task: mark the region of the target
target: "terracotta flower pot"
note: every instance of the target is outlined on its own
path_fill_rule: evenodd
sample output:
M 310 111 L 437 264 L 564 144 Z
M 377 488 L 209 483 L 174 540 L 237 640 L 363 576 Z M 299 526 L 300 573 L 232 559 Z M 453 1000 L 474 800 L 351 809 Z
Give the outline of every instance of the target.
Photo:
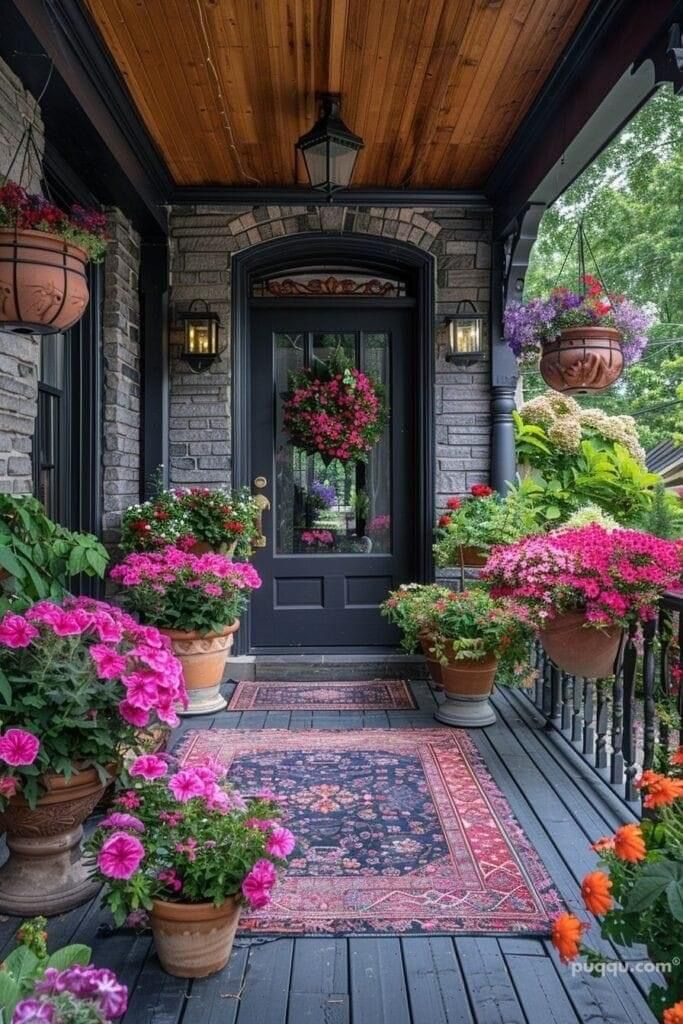
M 440 662 L 434 656 L 430 650 L 432 643 L 432 638 L 428 635 L 423 635 L 420 639 L 421 648 L 425 657 L 427 668 L 435 689 L 439 691 L 443 690 L 442 673 L 442 667 Z
M 82 317 L 90 299 L 86 272 L 87 254 L 79 247 L 68 243 L 56 235 L 41 231 L 1 228 L 0 233 L 0 326 L 3 330 L 27 334 L 49 334 L 67 330 Z
M 462 727 L 480 727 L 492 724 L 496 721 L 495 713 L 490 703 L 497 666 L 496 655 L 488 655 L 479 660 L 467 659 L 456 660 L 453 656 L 452 645 L 447 645 L 445 653 L 449 660 L 447 665 L 441 665 L 441 673 L 446 699 L 439 707 L 435 715 L 438 720 L 450 725 Z
M 196 541 L 189 550 L 189 553 L 196 555 L 201 555 L 216 551 L 207 541 Z M 237 544 L 237 540 L 225 548 L 225 551 L 219 548 L 217 553 L 224 554 L 227 558 L 232 558 L 234 554 Z
M 475 547 L 465 545 L 461 545 L 459 550 L 460 554 L 460 561 L 461 565 L 469 567 L 475 567 L 479 568 L 484 566 L 489 558 L 488 554 L 485 550 Z
M 539 368 L 544 381 L 554 390 L 569 395 L 577 395 L 600 392 L 612 385 L 622 374 L 624 363 L 620 331 L 607 327 L 574 327 L 563 330 L 557 339 L 543 345 Z
M 173 976 L 188 978 L 204 977 L 219 971 L 229 962 L 241 908 L 236 898 L 230 896 L 218 909 L 211 903 L 194 904 L 169 902 L 154 900 L 151 915 L 151 926 L 157 953 L 163 969 Z
M 621 629 L 616 626 L 604 629 L 586 625 L 585 613 L 581 612 L 566 612 L 555 617 L 538 633 L 546 653 L 557 666 L 568 674 L 590 678 L 602 678 L 612 675 L 622 633 Z
M 220 686 L 229 652 L 233 644 L 234 634 L 239 628 L 239 618 L 218 634 L 204 634 L 166 629 L 159 630 L 170 638 L 173 651 L 182 663 L 184 677 L 189 699 L 188 709 L 178 711 L 184 715 L 204 714 L 224 709 L 227 703 L 220 693 Z
M 63 776 L 50 773 L 42 778 L 47 791 L 32 810 L 20 793 L 10 798 L 6 807 L 0 814 L 0 829 L 6 832 L 6 840 L 10 855 L 0 870 L 0 912 L 30 917 L 40 914 L 48 916 L 64 912 L 89 900 L 99 889 L 100 884 L 89 879 L 89 868 L 81 861 L 80 845 L 83 833 L 82 824 L 98 803 L 105 789 L 95 769 L 89 768 L 75 774 L 67 781 Z

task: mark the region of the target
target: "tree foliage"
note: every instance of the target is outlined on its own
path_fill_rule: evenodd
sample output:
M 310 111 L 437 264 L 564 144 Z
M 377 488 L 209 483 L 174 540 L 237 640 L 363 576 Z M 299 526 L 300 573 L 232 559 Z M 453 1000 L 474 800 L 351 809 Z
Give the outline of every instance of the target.
M 666 87 L 659 90 L 603 152 L 544 215 L 525 284 L 525 299 L 541 295 L 558 283 L 576 286 L 578 274 L 577 248 L 570 249 L 578 220 L 582 217 L 591 252 L 586 252 L 586 268 L 589 273 L 599 272 L 610 291 L 626 294 L 638 303 L 655 303 L 660 321 L 651 332 L 649 346 L 642 361 L 628 368 L 619 382 L 605 394 L 580 400 L 584 404 L 612 413 L 636 415 L 641 442 L 647 449 L 666 437 L 683 442 L 683 184 L 683 100 Z M 537 371 L 524 372 L 524 396 L 528 399 L 546 389 Z

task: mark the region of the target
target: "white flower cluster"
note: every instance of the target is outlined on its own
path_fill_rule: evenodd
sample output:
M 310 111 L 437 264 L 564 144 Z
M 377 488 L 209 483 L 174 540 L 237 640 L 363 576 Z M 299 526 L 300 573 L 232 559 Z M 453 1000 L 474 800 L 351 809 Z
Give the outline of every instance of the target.
M 639 440 L 633 417 L 623 415 L 611 416 L 599 409 L 583 409 L 573 398 L 550 392 L 524 403 L 519 411 L 524 423 L 540 426 L 546 430 L 550 441 L 561 451 L 570 452 L 578 451 L 581 441 L 592 433 L 623 446 L 639 464 L 645 465 L 645 452 Z

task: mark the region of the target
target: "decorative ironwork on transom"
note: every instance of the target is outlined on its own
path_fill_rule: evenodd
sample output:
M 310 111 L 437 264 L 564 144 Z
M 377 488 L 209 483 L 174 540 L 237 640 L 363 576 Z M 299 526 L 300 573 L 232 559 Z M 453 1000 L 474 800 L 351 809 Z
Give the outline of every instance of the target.
M 405 281 L 398 278 L 339 267 L 318 267 L 313 269 L 296 269 L 255 280 L 252 287 L 252 296 L 261 298 L 268 297 L 285 298 L 301 296 L 325 296 L 367 298 L 395 298 L 404 297 L 408 294 Z

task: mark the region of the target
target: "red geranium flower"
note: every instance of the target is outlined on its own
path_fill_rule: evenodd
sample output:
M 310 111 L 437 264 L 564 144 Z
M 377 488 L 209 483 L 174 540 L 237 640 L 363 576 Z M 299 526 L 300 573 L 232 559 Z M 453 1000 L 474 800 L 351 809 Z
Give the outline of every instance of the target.
M 490 496 L 494 493 L 494 489 L 489 486 L 481 484 L 471 486 L 471 493 L 474 498 L 482 498 Z

